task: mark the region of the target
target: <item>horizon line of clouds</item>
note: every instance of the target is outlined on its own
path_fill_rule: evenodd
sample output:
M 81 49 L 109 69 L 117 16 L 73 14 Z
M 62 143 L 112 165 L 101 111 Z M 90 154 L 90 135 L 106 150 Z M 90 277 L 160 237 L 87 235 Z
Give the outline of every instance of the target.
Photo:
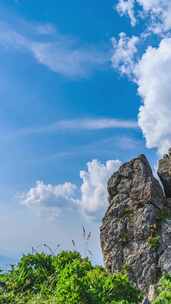
M 61 34 L 52 24 L 32 24 L 25 21 L 19 22 L 14 25 L 10 25 L 9 23 L 0 21 L 0 44 L 3 48 L 11 51 L 14 50 L 21 53 L 27 53 L 33 57 L 37 63 L 45 66 L 51 71 L 68 78 L 74 79 L 85 78 L 97 70 L 106 68 L 110 63 L 110 50 L 103 45 L 99 46 L 91 45 L 86 45 L 73 37 Z

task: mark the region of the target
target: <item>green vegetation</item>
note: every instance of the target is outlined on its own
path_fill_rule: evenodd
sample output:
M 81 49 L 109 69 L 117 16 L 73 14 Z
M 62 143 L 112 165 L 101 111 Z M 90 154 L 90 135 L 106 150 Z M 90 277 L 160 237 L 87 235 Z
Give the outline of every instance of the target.
M 125 263 L 122 268 L 122 273 L 128 274 L 129 271 L 131 271 L 131 266 L 126 263 Z
M 163 209 L 165 210 L 161 210 L 159 211 L 158 220 L 159 225 L 160 224 L 165 221 L 169 219 L 171 219 L 171 212 L 168 212 L 170 211 Z
M 123 243 L 128 243 L 129 239 L 128 233 L 129 232 L 126 231 L 122 232 L 121 239 Z
M 162 277 L 159 283 L 159 285 L 157 289 L 157 296 L 155 300 L 154 300 L 152 304 L 170 304 L 171 302 L 171 276 L 169 275 L 165 275 L 167 276 Z
M 128 279 L 126 273 L 108 274 L 105 269 L 99 266 L 93 266 L 87 258 L 82 258 L 78 252 L 66 252 L 64 251 L 57 255 L 58 256 L 47 255 L 43 253 L 37 253 L 23 256 L 17 265 L 11 269 L 7 274 L 0 273 L 0 304 L 87 304 L 136 304 L 141 303 L 142 295 L 139 290 L 132 286 Z M 171 276 L 167 275 L 167 276 L 162 277 L 158 285 L 156 297 L 152 304 L 171 304 Z M 128 268 L 126 264 L 124 268 Z
M 158 249 L 158 248 L 160 245 L 160 236 L 158 235 L 154 236 L 150 236 L 148 240 L 149 247 L 152 249 Z
M 122 217 L 124 218 L 127 217 L 130 221 L 132 217 L 133 217 L 134 213 L 133 209 L 127 208 L 126 207 L 123 211 L 123 213 Z
M 121 273 L 110 275 L 101 267 L 92 265 L 88 258 L 82 258 L 78 252 L 64 252 L 64 251 L 57 255 L 58 256 L 47 255 L 43 253 L 37 253 L 23 256 L 17 265 L 11 269 L 8 273 L 1 273 L 0 278 L 0 304 L 54 304 L 123 304 L 138 304 L 141 300 L 141 292 L 131 285 L 126 274 L 121 274 Z

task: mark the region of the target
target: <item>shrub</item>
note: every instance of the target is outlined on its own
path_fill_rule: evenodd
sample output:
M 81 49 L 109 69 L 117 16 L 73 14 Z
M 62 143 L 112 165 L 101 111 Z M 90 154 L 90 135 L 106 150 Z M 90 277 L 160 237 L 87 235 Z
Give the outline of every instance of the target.
M 73 263 L 73 261 L 77 260 L 81 261 L 82 259 L 80 253 L 79 253 L 75 251 L 62 251 L 61 253 L 54 257 L 53 258 L 53 264 L 56 270 L 56 271 L 60 273 L 64 268 L 72 263 Z
M 8 284 L 10 288 L 14 291 L 19 292 L 25 292 L 30 291 L 28 292 L 36 293 L 41 291 L 43 285 L 48 283 L 47 282 L 54 273 L 55 273 L 55 269 L 52 262 L 53 262 L 53 257 L 49 255 L 47 255 L 43 253 L 38 253 L 34 255 L 26 255 L 22 257 L 19 263 L 9 274 Z
M 140 292 L 130 284 L 126 275 L 117 273 L 113 275 L 109 274 L 101 267 L 93 267 L 88 258 L 82 258 L 79 253 L 75 252 L 62 252 L 56 256 L 46 255 L 42 253 L 38 253 L 31 255 L 23 256 L 17 266 L 12 269 L 8 273 L 0 275 L 0 279 L 2 287 L 0 290 L 0 303 L 5 304 L 73 304 L 137 304 L 141 298 Z
M 128 279 L 127 275 L 119 273 L 111 275 L 110 275 L 103 269 L 99 267 L 94 268 L 94 269 L 87 273 L 87 276 L 88 288 L 90 292 L 91 296 L 93 300 L 92 303 L 106 304 L 117 303 L 132 303 L 130 304 L 138 303 L 141 299 L 141 295 L 139 291 L 131 285 Z
M 57 303 L 62 304 L 64 303 L 69 304 L 76 304 L 78 303 L 83 304 L 90 303 L 89 300 L 89 293 L 88 293 L 85 279 L 87 272 L 89 272 L 93 268 L 91 264 L 88 260 L 89 259 L 83 259 L 79 258 L 75 259 L 67 265 L 65 267 L 61 272 L 59 276 L 59 280 L 58 281 L 56 295 Z
M 153 304 L 170 304 L 171 302 L 171 277 L 170 275 L 166 275 L 162 277 L 159 283 L 157 290 L 157 296 L 155 300 L 154 299 Z

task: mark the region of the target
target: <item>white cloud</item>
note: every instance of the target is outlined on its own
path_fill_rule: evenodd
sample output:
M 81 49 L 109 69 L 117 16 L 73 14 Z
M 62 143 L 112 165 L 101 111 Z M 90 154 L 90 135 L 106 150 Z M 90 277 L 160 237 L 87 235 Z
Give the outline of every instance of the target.
M 102 218 L 103 215 L 108 204 L 107 186 L 107 182 L 110 176 L 118 169 L 121 164 L 121 162 L 117 160 L 109 160 L 104 164 L 96 160 L 93 160 L 87 164 L 87 171 L 81 171 L 80 176 L 82 180 L 81 191 L 81 198 L 79 204 L 81 209 L 83 213 L 92 218 L 96 219 Z
M 147 30 L 148 32 L 152 32 L 157 34 L 161 34 L 165 33 L 171 29 L 171 4 L 170 0 L 119 0 L 117 5 L 116 7 L 118 12 L 122 15 L 127 15 L 130 17 L 131 23 L 134 27 L 139 19 L 147 18 L 149 22 L 146 22 L 147 26 Z
M 139 42 L 139 38 L 135 36 L 129 37 L 127 37 L 125 33 L 120 33 L 118 42 L 115 38 L 112 38 L 113 50 L 114 50 L 112 58 L 111 57 L 113 67 L 119 70 L 119 71 L 122 75 L 126 75 L 133 78 L 135 66 L 135 57 L 138 51 L 137 46 Z
M 146 140 L 146 144 L 148 148 L 156 148 L 159 152 L 161 154 L 165 153 L 171 145 L 171 131 L 170 127 L 171 107 L 171 85 L 170 87 L 171 79 L 171 38 L 162 38 L 158 47 L 148 47 L 144 53 L 140 58 L 136 58 L 136 54 L 123 47 L 123 56 L 122 53 L 120 40 L 117 45 L 116 45 L 112 59 L 112 63 L 114 61 L 113 67 L 119 70 L 120 74 L 126 74 L 131 80 L 137 84 L 138 92 L 142 100 L 142 105 L 140 106 L 138 118 L 138 123 L 143 133 Z
M 7 137 L 28 136 L 28 135 L 48 133 L 54 133 L 62 131 L 66 131 L 70 130 L 75 131 L 94 131 L 108 129 L 137 129 L 138 125 L 137 121 L 131 120 L 126 120 L 110 118 L 85 118 L 79 119 L 75 118 L 77 119 L 65 120 L 60 120 L 58 121 L 45 126 L 36 127 L 19 129 L 14 132 L 5 135 L 7 139 Z
M 114 52 L 112 58 L 113 67 L 119 71 L 123 75 L 127 75 L 131 81 L 137 84 L 137 89 L 142 101 L 139 111 L 138 120 L 139 125 L 143 132 L 146 142 L 148 148 L 156 148 L 160 154 L 165 153 L 171 145 L 171 132 L 170 128 L 171 106 L 171 40 L 170 36 L 171 32 L 171 1 L 165 0 L 137 0 L 131 1 L 125 0 L 119 0 L 117 7 L 118 12 L 122 15 L 127 14 L 131 19 L 132 25 L 135 25 L 137 21 L 143 21 L 142 28 L 146 27 L 145 31 L 140 32 L 138 39 L 135 35 L 130 38 L 126 36 L 126 34 L 121 33 L 118 41 L 114 40 Z M 158 35 L 157 39 L 150 39 L 153 32 Z M 155 42 L 155 47 L 151 46 Z M 136 17 L 136 22 L 133 18 Z
M 134 26 L 135 26 L 137 21 L 136 20 L 134 10 L 135 0 L 130 0 L 124 1 L 126 0 L 120 0 L 117 5 L 116 7 L 117 11 L 121 14 L 119 15 L 128 15 L 131 21 L 131 25 Z
M 69 46 L 65 45 L 65 43 L 42 43 L 34 42 L 31 47 L 32 52 L 34 56 L 38 62 L 45 65 L 54 72 L 61 74 L 68 77 L 84 77 L 89 74 L 98 67 L 101 67 L 107 63 L 108 59 L 106 54 L 102 52 L 98 52 L 96 49 L 89 47 L 85 47 L 85 48 L 74 46 L 74 44 Z
M 61 210 L 73 207 L 72 204 L 74 205 L 76 203 L 75 199 L 77 188 L 74 184 L 67 182 L 63 184 L 54 185 L 50 184 L 45 184 L 45 183 L 41 181 L 37 181 L 35 186 L 31 188 L 28 192 L 22 193 L 20 196 L 21 203 L 26 206 L 30 208 L 32 208 L 39 212 L 41 215 L 44 214 L 49 217 L 54 217 L 59 215 L 61 211 Z
M 82 46 L 80 42 L 76 41 L 76 39 L 62 35 L 50 24 L 40 25 L 29 24 L 24 22 L 19 26 L 13 27 L 5 23 L 0 22 L 0 45 L 5 48 L 8 48 L 10 51 L 13 50 L 29 52 L 35 59 L 38 63 L 44 65 L 54 72 L 67 77 L 74 78 L 85 77 L 96 70 L 105 66 L 108 64 L 109 53 L 101 48 L 100 50 L 93 46 Z
M 94 130 L 119 128 L 124 129 L 136 129 L 138 126 L 136 121 L 127 120 L 123 120 L 106 118 L 100 119 L 102 118 L 88 118 L 86 119 L 64 120 L 57 123 L 56 124 L 56 128 L 60 129 L 68 129 L 87 130 Z
M 118 169 L 121 164 L 121 162 L 117 160 L 109 160 L 104 164 L 97 160 L 93 160 L 87 163 L 87 170 L 80 171 L 81 184 L 80 189 L 75 185 L 71 183 L 67 183 L 54 185 L 38 181 L 28 192 L 23 193 L 19 196 L 22 204 L 34 210 L 38 214 L 50 218 L 54 218 L 58 216 L 65 210 L 75 210 L 76 212 L 80 212 L 94 220 L 100 220 L 104 213 L 108 203 L 107 196 L 107 182 L 110 176 Z
M 143 132 L 146 139 L 147 145 L 150 148 L 157 148 L 160 153 L 166 152 L 171 145 L 171 130 L 170 126 L 171 108 L 171 43 L 171 39 L 167 38 L 161 41 L 159 47 L 155 48 L 149 47 L 146 51 L 137 65 L 136 70 L 136 74 L 138 87 L 138 91 L 143 100 L 143 104 L 140 109 L 139 116 L 139 124 Z

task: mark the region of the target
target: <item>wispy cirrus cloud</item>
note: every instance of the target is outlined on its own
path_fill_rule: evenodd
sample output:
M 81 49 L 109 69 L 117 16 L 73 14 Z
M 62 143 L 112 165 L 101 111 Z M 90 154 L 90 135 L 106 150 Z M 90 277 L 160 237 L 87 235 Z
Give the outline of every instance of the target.
M 111 118 L 85 118 L 79 119 L 75 118 L 77 119 L 65 120 L 60 120 L 51 124 L 43 126 L 39 126 L 28 128 L 19 129 L 11 132 L 11 133 L 6 134 L 7 137 L 11 137 L 26 136 L 43 134 L 54 133 L 65 131 L 79 132 L 80 131 L 95 131 L 109 129 L 138 129 L 138 124 L 136 121 L 132 120 L 113 119 Z
M 70 129 L 87 130 L 91 130 L 110 129 L 120 128 L 123 129 L 136 129 L 138 126 L 136 121 L 126 120 L 115 119 L 109 118 L 86 118 L 84 119 L 79 119 L 67 120 L 59 121 L 56 125 L 57 128 L 66 129 Z
M 12 25 L 6 22 L 0 22 L 0 43 L 1 47 L 8 49 L 11 51 L 14 50 L 20 52 L 28 52 L 36 61 L 36 62 L 45 66 L 55 73 L 71 78 L 83 78 L 97 70 L 103 68 L 109 64 L 109 51 L 103 47 L 83 44 L 78 40 L 76 38 L 61 34 L 52 24 L 32 24 L 22 21 Z

